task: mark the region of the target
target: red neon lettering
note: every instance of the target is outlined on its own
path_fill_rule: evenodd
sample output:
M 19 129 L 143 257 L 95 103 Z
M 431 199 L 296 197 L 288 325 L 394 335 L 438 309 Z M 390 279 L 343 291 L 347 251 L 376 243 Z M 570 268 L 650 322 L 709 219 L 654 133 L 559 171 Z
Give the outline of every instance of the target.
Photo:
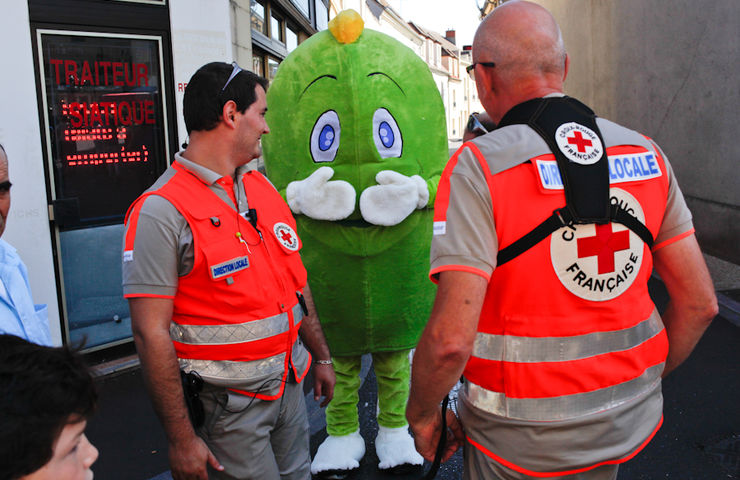
M 147 63 L 132 63 L 101 61 L 90 62 L 84 59 L 81 64 L 73 60 L 49 59 L 50 69 L 53 69 L 54 78 L 57 85 L 83 85 L 88 86 L 109 85 L 122 86 L 134 87 L 139 86 L 149 86 L 148 69 Z M 64 74 L 64 79 L 60 78 Z
M 118 109 L 119 113 L 118 118 L 121 124 L 126 125 L 132 125 L 132 120 L 131 107 L 128 102 L 120 102 L 118 105 Z M 127 116 L 128 117 L 124 118 L 124 106 L 127 111 Z
M 79 103 L 75 102 L 62 106 L 62 116 L 69 117 L 72 128 L 113 126 L 124 125 L 152 125 L 156 124 L 154 101 L 150 100 L 139 100 L 135 101 L 123 101 L 118 103 L 108 102 Z
M 103 67 L 103 72 L 105 76 L 105 79 L 103 85 L 107 85 L 109 84 L 108 79 L 108 68 L 111 64 L 111 62 L 106 62 L 100 61 L 102 62 L 96 62 L 96 64 L 102 67 Z M 100 81 L 99 83 L 98 81 L 98 85 L 101 85 Z M 96 68 L 96 72 L 98 72 L 97 71 L 97 67 Z M 96 78 L 98 74 L 96 73 Z
M 81 81 L 83 85 L 87 83 L 89 85 L 93 85 L 93 80 L 92 75 L 89 64 L 86 60 L 83 64 L 82 72 L 81 77 Z
M 69 85 L 71 83 L 78 84 L 77 70 L 77 66 L 76 62 L 69 60 L 64 60 L 65 76 L 65 84 Z M 71 78 L 72 82 L 69 82 Z
M 124 81 L 119 79 L 123 76 L 123 63 L 119 62 L 113 62 L 112 66 L 113 74 L 113 85 L 118 86 L 124 86 Z
M 82 115 L 80 109 L 81 104 L 76 102 L 72 102 L 69 107 L 69 115 L 72 119 L 71 118 L 71 123 L 73 127 L 78 128 L 82 126 L 83 120 Z
M 144 123 L 152 125 L 155 124 L 154 102 L 151 100 L 147 100 L 143 102 L 143 107 L 145 114 L 144 119 Z
M 51 65 L 55 66 L 55 71 L 56 85 L 60 84 L 60 67 L 63 61 L 64 60 L 58 59 L 50 59 L 49 61 Z
M 136 82 L 137 80 L 134 69 L 134 66 L 127 63 L 124 66 L 126 85 L 131 86 L 136 86 Z M 131 75 L 129 77 L 129 73 L 130 71 Z
M 90 104 L 91 121 L 96 123 L 97 124 L 102 124 L 103 122 L 98 104 L 92 103 L 94 104 Z
M 143 80 L 145 86 L 148 86 L 148 66 L 145 64 L 136 64 L 137 78 L 137 82 L 138 86 L 141 86 L 141 81 Z

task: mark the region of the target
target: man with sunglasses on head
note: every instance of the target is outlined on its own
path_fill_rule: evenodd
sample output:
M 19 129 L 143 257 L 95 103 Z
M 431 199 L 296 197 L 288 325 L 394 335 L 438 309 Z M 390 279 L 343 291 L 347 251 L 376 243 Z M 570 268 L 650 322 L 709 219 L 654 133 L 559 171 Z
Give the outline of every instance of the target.
M 46 305 L 34 305 L 26 267 L 14 248 L 4 240 L 0 239 L 0 333 L 12 334 L 41 345 L 50 346 L 51 342 Z M 8 157 L 2 145 L 0 145 L 0 237 L 4 234 L 11 201 Z
M 650 138 L 597 116 L 586 106 L 562 93 L 568 62 L 560 31 L 552 15 L 539 5 L 521 0 L 503 3 L 481 22 L 474 40 L 472 69 L 482 104 L 497 128 L 464 144 L 451 159 L 439 183 L 431 255 L 431 278 L 439 284 L 433 311 L 416 350 L 407 415 L 419 452 L 431 461 L 443 430 L 440 401 L 463 374 L 464 380 L 458 400 L 459 421 L 449 410 L 445 417 L 451 430 L 443 459 L 464 444 L 464 478 L 518 480 L 540 478 L 579 480 L 615 480 L 619 464 L 635 456 L 650 440 L 662 423 L 661 379 L 688 357 L 718 309 L 713 286 L 696 240 L 690 214 L 665 155 Z M 650 298 L 647 285 L 654 265 L 671 297 L 662 319 Z
M 184 93 L 184 117 L 190 141 L 168 170 L 128 209 L 123 254 L 123 294 L 129 299 L 134 337 L 152 402 L 168 436 L 170 465 L 174 479 L 306 479 L 310 477 L 309 435 L 302 383 L 312 361 L 303 343 L 314 356 L 314 393 L 317 400 L 324 395 L 323 407 L 332 397 L 335 380 L 330 354 L 317 318 L 300 255 L 301 242 L 290 210 L 268 179 L 245 165 L 261 155 L 260 138 L 270 130 L 265 120 L 267 80 L 234 65 L 216 62 L 201 67 L 192 77 Z

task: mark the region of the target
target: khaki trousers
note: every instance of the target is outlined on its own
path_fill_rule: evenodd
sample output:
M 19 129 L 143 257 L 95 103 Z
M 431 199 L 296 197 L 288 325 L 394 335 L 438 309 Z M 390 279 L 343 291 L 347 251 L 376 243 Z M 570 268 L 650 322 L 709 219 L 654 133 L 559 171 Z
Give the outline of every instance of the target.
M 463 480 L 545 480 L 541 477 L 532 477 L 515 471 L 500 464 L 482 452 L 466 440 L 463 455 L 464 459 Z M 546 480 L 617 480 L 618 465 L 605 465 L 581 473 L 570 475 L 551 477 L 546 477 Z
M 205 411 L 205 423 L 198 433 L 204 440 L 215 456 L 225 468 L 222 473 L 209 468 L 209 480 L 310 480 L 309 428 L 302 385 L 294 380 L 292 375 L 287 383 L 282 397 L 272 401 L 266 401 L 238 394 L 225 389 L 206 386 L 201 396 Z

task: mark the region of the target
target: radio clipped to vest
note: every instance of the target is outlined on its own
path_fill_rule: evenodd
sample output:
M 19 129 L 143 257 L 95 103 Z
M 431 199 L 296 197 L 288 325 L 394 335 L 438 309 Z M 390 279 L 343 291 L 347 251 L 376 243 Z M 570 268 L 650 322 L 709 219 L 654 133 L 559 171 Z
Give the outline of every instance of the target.
M 566 205 L 559 209 L 532 230 L 499 252 L 496 265 L 500 266 L 528 250 L 562 227 L 577 224 L 602 224 L 617 222 L 629 228 L 651 247 L 654 241 L 651 233 L 643 223 L 620 206 L 611 204 L 609 193 L 609 169 L 605 143 L 597 125 L 595 113 L 584 104 L 569 96 L 533 99 L 515 106 L 502 118 L 498 128 L 516 124 L 526 124 L 542 137 L 555 157 L 564 186 Z

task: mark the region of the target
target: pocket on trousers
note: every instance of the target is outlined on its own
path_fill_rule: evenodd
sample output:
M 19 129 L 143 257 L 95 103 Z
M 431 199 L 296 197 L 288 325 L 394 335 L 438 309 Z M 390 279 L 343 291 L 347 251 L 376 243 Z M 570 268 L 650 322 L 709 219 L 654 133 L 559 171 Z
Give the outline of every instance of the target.
M 216 434 L 223 433 L 223 420 L 228 413 L 229 405 L 229 393 L 225 390 L 217 390 L 210 392 L 201 394 L 206 412 L 205 420 L 201 430 L 206 438 L 212 435 Z

